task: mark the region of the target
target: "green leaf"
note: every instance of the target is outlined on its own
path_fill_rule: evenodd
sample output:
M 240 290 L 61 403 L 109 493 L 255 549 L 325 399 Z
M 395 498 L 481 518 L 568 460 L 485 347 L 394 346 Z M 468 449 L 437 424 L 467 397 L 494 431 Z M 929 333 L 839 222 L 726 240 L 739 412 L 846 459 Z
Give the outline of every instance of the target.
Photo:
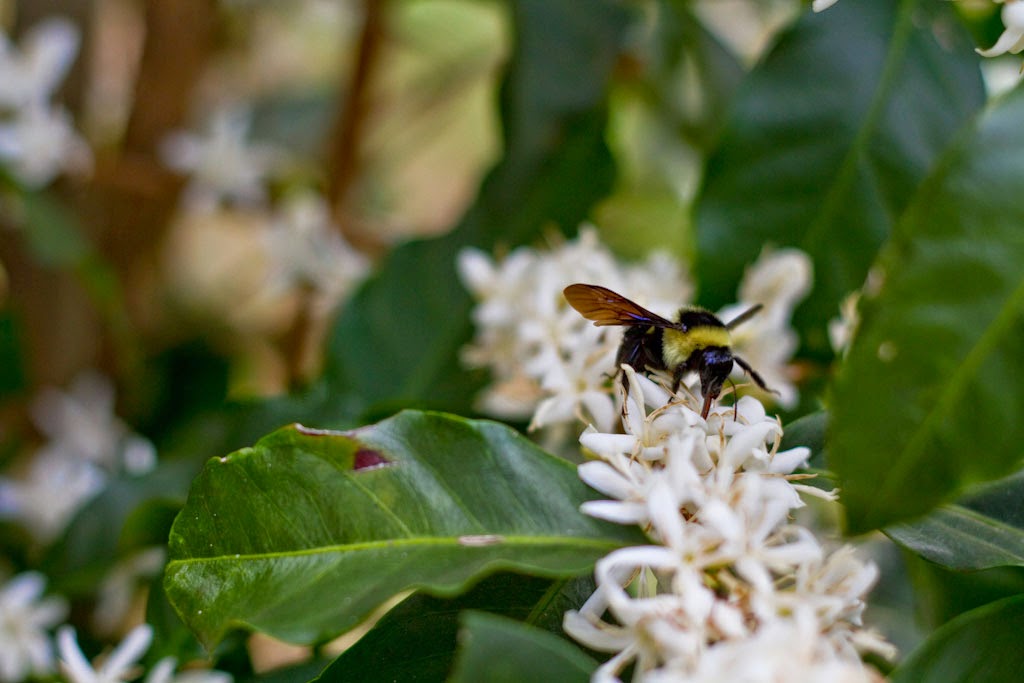
M 444 681 L 450 672 L 454 661 L 461 612 L 470 609 L 485 610 L 519 620 L 530 620 L 534 625 L 551 604 L 559 604 L 556 599 L 564 582 L 502 573 L 485 579 L 466 594 L 448 600 L 415 593 L 384 615 L 376 625 L 354 645 L 345 650 L 319 677 L 320 683 L 367 683 L 417 680 L 422 681 Z M 557 617 L 557 626 L 561 624 L 561 614 L 571 606 L 563 606 Z
M 885 532 L 895 541 L 935 563 L 955 570 L 977 570 L 1009 565 L 1024 566 L 1024 506 L 1020 505 L 1024 497 L 1024 473 L 1019 473 L 977 492 L 953 505 L 942 506 L 920 520 L 886 528 Z
M 456 254 L 466 246 L 518 245 L 533 240 L 553 224 L 571 233 L 586 216 L 592 204 L 610 190 L 615 170 L 605 143 L 605 91 L 631 15 L 615 0 L 580 3 L 573 0 L 517 0 L 512 3 L 516 42 L 502 91 L 502 118 L 505 130 L 504 158 L 484 181 L 476 201 L 454 232 L 442 238 L 405 244 L 390 254 L 377 275 L 365 284 L 345 308 L 334 328 L 325 372 L 336 392 L 353 394 L 371 415 L 390 413 L 400 406 L 426 406 L 464 413 L 470 412 L 475 391 L 483 384 L 483 374 L 463 371 L 457 353 L 470 340 L 470 298 L 460 284 L 455 269 Z
M 53 268 L 73 269 L 96 257 L 95 248 L 84 236 L 72 213 L 46 193 L 27 190 L 12 184 L 11 190 L 15 193 L 11 198 L 16 201 L 15 205 L 20 215 L 23 234 L 34 258 L 42 265 Z
M 118 560 L 135 551 L 162 542 L 170 525 L 170 521 L 183 501 L 188 482 L 195 473 L 195 467 L 190 463 L 175 461 L 161 461 L 153 471 L 141 476 L 121 476 L 111 479 L 100 494 L 84 506 L 75 516 L 58 542 L 48 550 L 42 568 L 48 576 L 54 577 L 54 588 L 67 595 L 90 594 L 95 591 L 96 583 Z
M 464 591 L 483 576 L 503 569 L 553 578 L 575 576 L 588 572 L 597 558 L 626 543 L 644 542 L 638 530 L 603 523 L 580 514 L 578 507 L 592 492 L 578 480 L 572 465 L 542 451 L 514 431 L 500 424 L 408 411 L 374 426 L 347 433 L 327 432 L 294 426 L 276 431 L 251 448 L 211 460 L 194 483 L 186 505 L 172 528 L 165 590 L 179 614 L 208 648 L 234 626 L 246 626 L 292 642 L 320 643 L 358 624 L 389 598 L 406 590 L 422 589 L 433 595 L 452 596 Z
M 1015 682 L 1021 680 L 1021 673 L 1024 669 L 1024 648 L 1020 648 L 1020 635 L 1024 628 L 1024 596 L 1016 596 L 974 610 L 958 617 L 934 632 L 929 639 L 893 672 L 890 680 L 894 683 L 943 683 L 966 682 L 976 683 Z
M 860 328 L 834 385 L 829 463 L 840 479 L 851 533 L 862 532 L 920 515 L 970 486 L 1005 475 L 1020 465 L 1023 436 L 1024 386 L 1014 379 L 1024 375 L 1020 341 L 1024 336 L 1024 231 L 1024 129 L 1019 124 L 1024 116 L 1024 89 L 1019 88 L 986 111 L 952 149 L 918 193 L 877 265 L 876 289 L 862 301 Z
M 786 425 L 780 447 L 780 451 L 803 446 L 811 450 L 810 465 L 817 468 L 823 466 L 823 456 L 826 446 L 826 437 L 825 433 L 828 415 L 825 411 L 819 411 L 800 418 Z
M 977 57 L 947 4 L 923 0 L 860 0 L 840 3 L 821 14 L 805 12 L 792 29 L 783 32 L 773 49 L 742 85 L 716 151 L 709 162 L 696 216 L 702 301 L 713 308 L 731 301 L 744 269 L 768 245 L 799 247 L 813 256 L 815 284 L 808 300 L 798 309 L 795 320 L 806 348 L 820 355 L 832 355 L 824 328 L 845 295 L 861 286 L 871 262 L 923 177 L 954 134 L 985 101 Z
M 662 11 L 658 21 L 656 41 L 666 57 L 657 65 L 655 96 L 662 98 L 661 105 L 672 110 L 674 117 L 679 121 L 682 135 L 691 144 L 700 149 L 706 149 L 716 142 L 735 94 L 745 75 L 744 69 L 738 58 L 711 32 L 707 29 L 693 11 L 693 4 L 687 0 L 662 0 L 659 4 Z M 681 85 L 681 73 L 690 78 L 690 82 Z
M 474 683 L 478 681 L 493 683 L 532 681 L 586 682 L 599 664 L 569 642 L 550 633 L 500 616 L 471 612 L 465 616 L 463 629 L 460 635 L 461 646 L 454 674 L 449 678 L 449 683 Z

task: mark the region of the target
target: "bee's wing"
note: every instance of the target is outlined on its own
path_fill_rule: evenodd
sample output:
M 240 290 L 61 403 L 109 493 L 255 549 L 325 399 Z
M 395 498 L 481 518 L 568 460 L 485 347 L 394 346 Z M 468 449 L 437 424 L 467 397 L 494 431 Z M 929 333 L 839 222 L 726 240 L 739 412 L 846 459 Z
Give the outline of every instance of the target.
M 628 299 L 604 287 L 587 284 L 573 284 L 566 288 L 563 293 L 568 303 L 584 317 L 598 326 L 621 325 L 651 325 L 657 327 L 674 328 L 676 324 L 642 307 Z

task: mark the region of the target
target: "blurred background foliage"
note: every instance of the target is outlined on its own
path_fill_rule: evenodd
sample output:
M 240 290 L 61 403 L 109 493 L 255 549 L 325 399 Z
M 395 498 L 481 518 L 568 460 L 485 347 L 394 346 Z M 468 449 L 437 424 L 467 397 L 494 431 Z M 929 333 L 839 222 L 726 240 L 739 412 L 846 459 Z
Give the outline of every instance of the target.
M 460 365 L 459 352 L 471 336 L 470 298 L 455 275 L 455 254 L 468 245 L 504 253 L 518 245 L 555 243 L 589 220 L 623 257 L 640 257 L 655 247 L 668 248 L 697 272 L 700 302 L 712 308 L 731 301 L 743 270 L 766 245 L 801 247 L 813 257 L 817 284 L 795 319 L 803 344 L 795 370 L 807 390 L 794 418 L 821 409 L 834 358 L 825 333 L 843 298 L 861 286 L 883 247 L 891 266 L 908 249 L 936 225 L 954 230 L 953 212 L 927 214 L 944 200 L 964 210 L 954 182 L 988 181 L 971 202 L 1010 210 L 1024 179 L 1020 160 L 976 171 L 994 149 L 1024 147 L 1019 134 L 1001 138 L 999 125 L 1020 109 L 1020 89 L 992 105 L 997 113 L 976 118 L 992 94 L 1008 90 L 1019 76 L 1019 59 L 980 61 L 972 47 L 992 44 L 1003 28 L 991 2 L 843 1 L 819 16 L 793 0 L 306 0 L 290 3 L 249 0 L 9 0 L 0 4 L 4 25 L 14 40 L 43 18 L 59 13 L 81 27 L 82 48 L 58 94 L 93 151 L 92 171 L 36 188 L 1 175 L 0 461 L 14 469 L 42 438 L 30 419 L 30 400 L 45 386 L 67 386 L 84 368 L 100 368 L 117 386 L 117 414 L 155 444 L 159 463 L 143 477 L 120 472 L 50 545 L 34 545 L 15 524 L 0 529 L 10 571 L 39 566 L 82 612 L 92 604 L 96 584 L 117 560 L 162 540 L 204 460 L 240 448 L 290 421 L 334 429 L 363 425 L 410 406 L 474 415 L 474 395 L 487 378 Z M 265 218 L 234 204 L 197 218 L 181 208 L 188 180 L 167 168 L 160 147 L 176 131 L 201 129 L 216 111 L 241 104 L 252 112 L 248 136 L 286 152 L 266 188 L 271 203 L 310 189 L 323 196 L 337 231 L 371 263 L 366 281 L 325 309 L 307 284 L 267 291 L 268 259 L 252 226 Z M 971 575 L 951 572 L 913 557 L 906 568 L 890 546 L 878 609 L 902 647 L 915 645 L 921 627 L 905 619 L 916 608 L 932 627 L 1021 588 L 1018 555 Z M 900 455 L 859 434 L 885 417 L 912 425 L 919 410 L 890 388 L 873 348 L 856 349 L 836 391 L 838 444 L 828 446 L 829 461 L 855 496 L 871 497 L 874 476 Z M 861 532 L 924 512 L 971 483 L 1013 471 L 1020 450 L 1000 442 L 997 464 L 979 473 L 961 465 L 969 453 L 942 459 L 948 475 L 896 513 L 852 512 L 851 529 Z M 199 652 L 156 588 L 147 613 L 168 652 Z M 899 285 L 902 317 L 949 292 L 950 283 L 935 273 Z M 965 329 L 963 345 L 991 332 L 1009 345 L 1014 327 L 996 328 L 984 316 Z M 920 333 L 906 342 L 935 376 L 944 361 Z M 977 401 L 1019 406 L 1022 392 L 996 393 L 989 382 Z M 1020 245 L 1010 217 L 988 248 Z M 1008 288 L 1019 282 L 1019 249 L 1002 265 Z M 902 497 L 918 472 L 911 463 L 889 489 Z M 226 669 L 244 646 L 228 639 L 218 664 Z M 885 341 L 892 328 L 881 326 L 870 339 Z

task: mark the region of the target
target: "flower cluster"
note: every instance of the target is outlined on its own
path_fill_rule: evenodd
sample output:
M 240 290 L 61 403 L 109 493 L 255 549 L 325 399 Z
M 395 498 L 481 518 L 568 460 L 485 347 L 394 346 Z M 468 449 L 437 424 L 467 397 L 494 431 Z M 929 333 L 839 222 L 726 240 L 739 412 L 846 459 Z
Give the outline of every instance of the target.
M 156 465 L 156 452 L 151 442 L 130 430 L 114 413 L 114 388 L 110 380 L 95 372 L 83 372 L 66 392 L 53 388 L 44 388 L 32 403 L 31 412 L 36 427 L 48 439 L 32 456 L 23 473 L 15 478 L 0 477 L 0 517 L 18 519 L 40 543 L 47 543 L 61 533 L 75 513 L 87 502 L 101 491 L 110 477 L 117 474 L 141 475 L 149 471 Z
M 276 202 L 271 201 L 268 184 L 281 176 L 288 156 L 272 144 L 250 139 L 251 112 L 238 106 L 215 109 L 202 132 L 179 131 L 165 138 L 161 150 L 165 165 L 188 178 L 172 238 L 170 269 L 175 280 L 171 289 L 186 307 L 228 322 L 229 327 L 251 332 L 278 325 L 282 303 L 297 291 L 310 294 L 311 312 L 321 321 L 353 290 L 369 270 L 368 260 L 345 241 L 332 218 L 325 198 L 310 188 L 284 192 Z M 208 258 L 210 251 L 224 253 L 221 259 Z M 195 263 L 205 264 L 206 272 L 197 272 Z
M 532 418 L 531 429 L 561 424 L 591 423 L 608 432 L 617 420 L 614 385 L 611 381 L 622 328 L 596 327 L 567 305 L 562 292 L 567 285 L 578 282 L 602 285 L 671 320 L 692 297 L 693 285 L 682 265 L 665 253 L 655 253 L 641 263 L 627 264 L 616 259 L 591 229 L 582 229 L 579 238 L 545 252 L 525 247 L 514 250 L 498 263 L 477 249 L 460 253 L 459 268 L 464 283 L 479 302 L 472 315 L 477 329 L 475 341 L 464 353 L 465 363 L 490 369 L 493 381 L 482 397 L 481 410 L 504 418 Z M 746 273 L 739 292 L 739 302 L 719 312 L 726 322 L 756 302 L 765 308 L 734 332 L 734 349 L 760 372 L 782 406 L 794 406 L 798 396 L 786 367 L 797 346 L 797 338 L 789 323 L 791 312 L 811 287 L 811 260 L 799 250 L 767 250 Z
M 97 668 L 90 664 L 78 645 L 75 630 L 70 626 L 63 626 L 58 630 L 57 640 L 63 672 L 70 683 L 116 683 L 133 679 L 136 674 L 136 663 L 151 645 L 153 638 L 153 628 L 147 623 L 134 628 Z M 145 676 L 144 683 L 231 683 L 233 677 L 226 672 L 202 669 L 192 670 L 175 675 L 174 670 L 177 663 L 175 657 L 165 657 L 157 662 Z
M 69 113 L 62 107 L 51 102 L 55 92 L 64 78 L 79 48 L 79 33 L 74 25 L 62 19 L 51 19 L 41 23 L 26 33 L 19 49 L 12 45 L 7 37 L 0 32 L 0 164 L 26 185 L 36 187 L 46 185 L 63 171 L 86 169 L 91 163 L 91 153 L 87 145 L 76 133 Z
M 46 579 L 38 572 L 25 572 L 8 580 L 0 589 L 0 681 L 21 681 L 32 675 L 43 676 L 52 672 L 54 667 L 53 647 L 47 631 L 66 617 L 69 609 L 65 600 L 56 596 L 43 597 Z
M 597 590 L 580 610 L 567 613 L 563 626 L 572 637 L 590 648 L 613 655 L 594 675 L 594 681 L 614 681 L 632 663 L 635 681 L 677 681 L 878 680 L 877 674 L 860 662 L 863 652 L 892 656 L 892 646 L 860 624 L 865 595 L 877 576 L 876 567 L 859 561 L 848 546 L 829 553 L 808 529 L 790 521 L 790 512 L 803 505 L 800 492 L 830 499 L 836 494 L 805 485 L 795 471 L 808 457 L 807 448 L 778 451 L 782 430 L 757 399 L 746 395 L 733 407 L 717 406 L 706 420 L 701 419 L 697 398 L 672 396 L 665 388 L 625 367 L 629 388 L 621 420 L 625 434 L 601 432 L 589 426 L 579 441 L 596 458 L 579 467 L 581 478 L 610 499 L 585 503 L 584 512 L 613 522 L 640 525 L 650 536 L 652 545 L 619 549 L 597 562 Z
M 600 242 L 594 229 L 582 229 L 578 238 L 547 251 L 519 247 L 498 264 L 481 251 L 470 249 L 460 253 L 458 265 L 462 280 L 479 301 L 472 314 L 478 332 L 472 345 L 465 350 L 464 359 L 469 365 L 491 369 L 493 384 L 482 396 L 482 410 L 508 419 L 533 416 L 533 428 L 580 420 L 609 428 L 615 420 L 615 408 L 609 381 L 620 335 L 593 326 L 565 303 L 562 290 L 573 282 L 597 283 L 632 297 L 638 303 L 656 312 L 671 312 L 692 296 L 693 285 L 679 264 L 665 253 L 656 253 L 640 264 L 624 265 Z

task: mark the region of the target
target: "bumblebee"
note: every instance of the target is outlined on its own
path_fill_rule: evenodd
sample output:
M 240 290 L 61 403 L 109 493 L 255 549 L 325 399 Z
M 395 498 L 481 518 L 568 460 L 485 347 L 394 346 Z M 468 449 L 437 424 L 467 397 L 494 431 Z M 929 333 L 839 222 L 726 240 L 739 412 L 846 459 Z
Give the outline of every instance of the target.
M 762 308 L 759 303 L 726 324 L 709 311 L 695 307 L 685 307 L 680 310 L 677 322 L 673 322 L 604 287 L 588 284 L 572 284 L 562 292 L 569 304 L 584 317 L 598 326 L 627 326 L 616 360 L 616 367 L 626 364 L 638 371 L 657 370 L 670 371 L 673 377 L 672 392 L 676 393 L 684 375 L 692 370 L 699 375 L 704 401 L 701 416 L 706 419 L 713 401 L 720 395 L 722 386 L 736 364 L 743 368 L 760 388 L 770 391 L 759 374 L 744 360 L 732 352 L 729 331 L 756 314 Z M 628 390 L 627 381 L 622 377 L 623 386 Z

